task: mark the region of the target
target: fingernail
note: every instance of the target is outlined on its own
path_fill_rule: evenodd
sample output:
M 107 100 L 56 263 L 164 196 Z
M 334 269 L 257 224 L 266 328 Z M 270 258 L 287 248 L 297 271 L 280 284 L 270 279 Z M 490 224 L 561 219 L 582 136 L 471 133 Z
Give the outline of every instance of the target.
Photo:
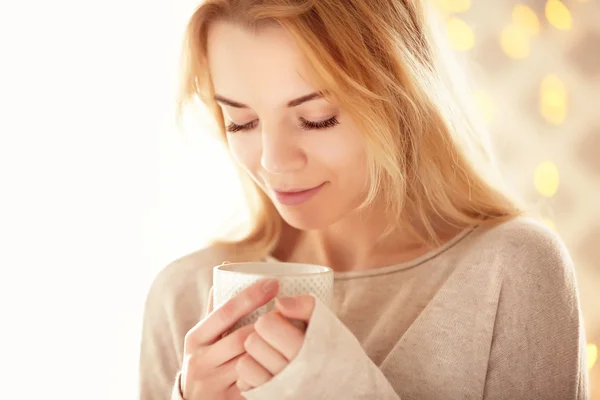
M 277 299 L 277 301 L 285 308 L 293 308 L 296 304 L 296 299 L 293 297 L 282 297 Z
M 262 285 L 262 289 L 264 293 L 270 293 L 276 290 L 278 286 L 278 280 L 276 279 L 269 279 Z

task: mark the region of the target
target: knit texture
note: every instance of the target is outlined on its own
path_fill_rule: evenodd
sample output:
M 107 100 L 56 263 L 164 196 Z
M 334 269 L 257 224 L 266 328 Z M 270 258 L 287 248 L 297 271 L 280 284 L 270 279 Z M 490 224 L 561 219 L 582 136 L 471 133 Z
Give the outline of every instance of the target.
M 573 264 L 564 245 L 554 233 L 531 219 L 519 218 L 491 228 L 479 227 L 466 231 L 441 247 L 410 262 L 381 268 L 335 274 L 333 306 L 329 309 L 318 301 L 309 324 L 302 350 L 283 371 L 265 384 L 243 394 L 248 400 L 315 399 L 510 399 L 581 400 L 589 398 L 585 351 L 585 337 Z M 144 319 L 140 365 L 140 400 L 180 400 L 178 373 L 181 367 L 184 336 L 206 313 L 212 279 L 212 267 L 224 261 L 251 261 L 211 248 L 188 255 L 166 267 L 156 278 L 148 294 Z

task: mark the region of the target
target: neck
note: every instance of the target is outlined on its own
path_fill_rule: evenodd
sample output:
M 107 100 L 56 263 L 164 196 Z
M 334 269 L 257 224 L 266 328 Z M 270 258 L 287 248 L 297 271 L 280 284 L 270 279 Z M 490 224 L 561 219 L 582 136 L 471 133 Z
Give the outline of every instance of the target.
M 417 239 L 415 234 L 405 229 L 398 229 L 383 237 L 387 222 L 383 213 L 373 211 L 360 214 L 356 213 L 347 217 L 333 225 L 322 230 L 300 231 L 285 224 L 281 242 L 274 255 L 279 259 L 284 261 L 316 264 L 328 266 L 338 272 L 373 268 L 396 264 L 412 260 L 430 251 L 433 247 Z M 435 221 L 434 227 L 442 242 L 449 240 L 464 229 L 455 227 L 441 221 Z M 421 237 L 426 237 L 424 226 L 412 224 L 415 231 Z

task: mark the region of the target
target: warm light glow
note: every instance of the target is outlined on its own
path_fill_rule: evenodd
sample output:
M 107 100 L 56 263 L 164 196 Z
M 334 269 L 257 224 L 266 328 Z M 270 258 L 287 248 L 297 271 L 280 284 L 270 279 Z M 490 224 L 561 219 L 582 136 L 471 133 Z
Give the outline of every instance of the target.
M 594 344 L 588 344 L 587 347 L 587 357 L 588 369 L 592 369 L 595 364 L 597 360 L 598 352 L 597 346 Z
M 465 22 L 457 18 L 452 18 L 448 19 L 447 26 L 447 30 L 448 32 L 450 45 L 456 50 L 464 51 L 469 50 L 473 48 L 475 40 L 474 35 L 470 26 Z
M 448 3 L 447 8 L 450 12 L 457 13 L 465 12 L 469 10 L 471 6 L 471 0 L 446 0 L 443 2 Z
M 512 18 L 513 24 L 525 30 L 529 35 L 534 36 L 539 35 L 540 31 L 540 22 L 537 16 L 533 10 L 529 7 L 525 5 L 521 4 L 517 4 L 513 9 Z
M 530 36 L 526 28 L 518 25 L 508 25 L 501 31 L 500 41 L 501 47 L 507 56 L 513 59 L 525 59 L 530 53 Z
M 568 93 L 565 85 L 557 75 L 549 74 L 543 80 L 540 89 L 540 111 L 543 117 L 549 122 L 555 125 L 560 125 L 565 121 L 568 109 Z
M 557 228 L 554 221 L 548 218 L 546 218 L 542 220 L 543 224 L 554 231 L 557 231 Z
M 478 108 L 483 118 L 488 124 L 492 122 L 494 115 L 494 103 L 492 97 L 486 92 L 482 90 L 478 90 L 473 93 L 473 98 L 474 102 Z
M 572 25 L 572 18 L 571 13 L 564 3 L 558 0 L 550 0 L 546 3 L 545 12 L 546 16 L 548 20 L 555 28 L 566 31 L 571 29 Z
M 559 174 L 558 169 L 555 164 L 549 161 L 546 161 L 539 164 L 535 170 L 534 175 L 534 183 L 535 187 L 540 194 L 546 197 L 550 197 L 554 196 L 558 189 L 559 185 Z
M 471 0 L 435 0 L 434 3 L 436 8 L 443 14 L 461 13 L 469 10 L 471 6 Z

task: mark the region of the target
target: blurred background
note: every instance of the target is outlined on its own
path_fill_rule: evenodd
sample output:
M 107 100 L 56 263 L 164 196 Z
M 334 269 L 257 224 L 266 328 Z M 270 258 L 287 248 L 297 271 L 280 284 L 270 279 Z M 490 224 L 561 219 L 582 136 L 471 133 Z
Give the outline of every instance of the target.
M 473 98 L 491 131 L 502 170 L 508 184 L 550 228 L 558 232 L 568 247 L 575 263 L 588 342 L 587 353 L 593 399 L 600 399 L 600 368 L 595 367 L 600 341 L 600 49 L 600 0 L 563 1 L 553 0 L 506 1 L 494 3 L 474 0 L 431 0 L 445 19 L 450 42 L 460 61 L 466 64 L 473 73 Z
M 213 127 L 206 113 L 186 117 L 183 132 L 176 128 L 174 116 L 180 42 L 185 24 L 198 2 L 189 0 L 168 1 L 108 0 L 101 3 L 60 0 L 52 2 L 4 2 L 0 10 L 0 314 L 3 322 L 0 332 L 0 393 L 7 398 L 41 398 L 60 393 L 62 399 L 132 399 L 137 397 L 137 362 L 143 305 L 148 287 L 158 271 L 174 259 L 202 247 L 226 223 L 245 214 L 242 195 L 225 149 L 208 134 Z M 500 3 L 480 0 L 430 0 L 441 14 L 459 63 L 469 67 L 473 98 L 491 131 L 506 180 L 567 243 L 575 263 L 588 340 L 587 352 L 593 399 L 600 399 L 600 369 L 596 363 L 600 333 L 600 42 L 600 0 L 505 0 Z
M 600 368 L 595 366 L 600 342 L 600 61 L 600 0 L 559 1 L 555 0 L 505 1 L 495 3 L 473 0 L 431 0 L 445 19 L 450 42 L 457 56 L 473 73 L 473 98 L 490 129 L 506 181 L 550 228 L 558 232 L 568 247 L 575 263 L 588 342 L 587 353 L 593 399 L 600 399 Z

